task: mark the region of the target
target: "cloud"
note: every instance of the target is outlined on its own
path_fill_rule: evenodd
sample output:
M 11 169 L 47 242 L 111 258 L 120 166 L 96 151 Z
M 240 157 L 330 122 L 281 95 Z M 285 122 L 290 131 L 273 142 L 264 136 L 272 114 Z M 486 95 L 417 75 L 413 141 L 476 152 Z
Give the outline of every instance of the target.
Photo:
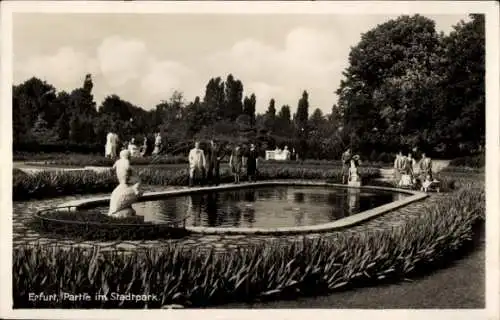
M 266 111 L 268 100 L 275 97 L 278 107 L 284 104 L 289 104 L 294 110 L 303 90 L 307 90 L 310 95 L 311 108 L 319 107 L 328 112 L 335 98 L 333 92 L 338 85 L 346 54 L 345 50 L 340 50 L 336 44 L 336 34 L 311 28 L 298 27 L 290 31 L 285 38 L 283 47 L 277 45 L 271 46 L 254 39 L 246 39 L 238 42 L 228 49 L 217 52 L 207 58 L 207 64 L 212 75 L 232 73 L 236 77 L 242 80 L 245 87 L 245 94 L 255 93 L 258 99 L 257 112 Z
M 97 49 L 97 59 L 99 67 L 104 79 L 110 86 L 115 87 L 123 86 L 124 84 L 141 76 L 141 71 L 151 63 L 151 58 L 145 44 L 139 41 L 125 39 L 115 36 L 104 39 L 104 40 Z
M 20 63 L 15 65 L 15 82 L 23 81 L 34 76 L 42 78 L 52 84 L 59 89 L 69 90 L 82 85 L 84 77 L 86 73 L 92 73 L 97 70 L 96 61 L 88 58 L 84 53 L 78 51 L 71 47 L 66 46 L 58 49 L 53 55 L 39 56 L 35 56 Z
M 129 39 L 117 36 L 112 36 L 104 39 L 97 47 L 95 51 L 90 54 L 78 51 L 71 47 L 61 47 L 53 54 L 36 56 L 24 61 L 17 61 L 14 82 L 19 83 L 33 76 L 38 77 L 54 85 L 57 89 L 70 91 L 82 85 L 85 74 L 92 73 L 94 84 L 93 93 L 98 106 L 107 95 L 116 94 L 125 99 L 146 109 L 152 108 L 162 100 L 168 99 L 173 91 L 178 90 L 193 95 L 198 93 L 197 89 L 192 84 L 199 86 L 196 73 L 180 62 L 160 59 L 151 53 L 144 42 L 134 39 Z

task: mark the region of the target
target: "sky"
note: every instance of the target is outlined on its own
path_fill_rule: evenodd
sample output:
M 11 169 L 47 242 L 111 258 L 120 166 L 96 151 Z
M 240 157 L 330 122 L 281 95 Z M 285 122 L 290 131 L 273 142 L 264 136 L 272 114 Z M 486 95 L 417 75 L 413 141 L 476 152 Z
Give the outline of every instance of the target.
M 334 92 L 339 86 L 343 70 L 347 67 L 350 48 L 359 42 L 361 35 L 377 25 L 396 17 L 387 15 L 269 14 L 250 15 L 238 14 L 194 14 L 54 13 L 15 13 L 13 21 L 13 82 L 18 84 L 34 76 L 46 81 L 60 90 L 70 91 L 82 86 L 85 74 L 92 73 L 94 86 L 93 93 L 98 106 L 107 95 L 116 94 L 126 100 L 147 110 L 152 109 L 163 100 L 168 100 L 175 89 L 182 92 L 187 102 L 197 96 L 203 97 L 206 84 L 210 78 L 219 76 L 225 79 L 230 72 L 244 84 L 244 95 L 257 94 L 257 113 L 265 112 L 271 98 L 275 99 L 277 107 L 288 104 L 294 111 L 304 89 L 308 91 L 310 110 L 317 108 L 328 114 L 337 98 Z M 436 21 L 436 30 L 447 33 L 462 19 L 467 19 L 467 15 L 424 15 Z

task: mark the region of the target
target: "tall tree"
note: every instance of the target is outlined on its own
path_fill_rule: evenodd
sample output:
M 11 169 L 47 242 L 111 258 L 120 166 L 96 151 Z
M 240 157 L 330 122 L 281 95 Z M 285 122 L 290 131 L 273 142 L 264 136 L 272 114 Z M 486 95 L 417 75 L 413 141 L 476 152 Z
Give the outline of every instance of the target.
M 243 85 L 241 81 L 234 78 L 232 74 L 228 74 L 225 84 L 225 106 L 223 116 L 225 119 L 234 120 L 242 113 L 243 109 Z
M 419 144 L 422 140 L 422 132 L 432 125 L 430 111 L 435 103 L 436 86 L 442 79 L 438 66 L 441 48 L 434 21 L 419 15 L 402 16 L 382 24 L 362 35 L 360 43 L 352 48 L 349 57 L 349 66 L 345 71 L 338 91 L 340 107 L 344 116 L 345 128 L 350 134 L 350 142 L 361 149 L 371 146 L 384 147 Z

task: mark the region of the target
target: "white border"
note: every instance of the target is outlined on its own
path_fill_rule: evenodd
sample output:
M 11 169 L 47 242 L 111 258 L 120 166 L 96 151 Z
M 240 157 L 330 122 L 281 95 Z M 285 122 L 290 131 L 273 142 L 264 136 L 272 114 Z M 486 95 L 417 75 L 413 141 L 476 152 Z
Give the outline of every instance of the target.
M 53 1 L 49 2 L 21 1 L 1 1 L 1 83 L 0 97 L 1 101 L 0 116 L 2 132 L 0 143 L 2 158 L 0 176 L 2 185 L 0 196 L 2 211 L 0 224 L 1 236 L 1 253 L 0 274 L 2 284 L 0 294 L 0 318 L 34 318 L 56 319 L 68 318 L 117 319 L 137 318 L 144 314 L 165 318 L 188 319 L 192 317 L 205 317 L 217 319 L 252 319 L 265 316 L 275 319 L 303 319 L 309 316 L 330 318 L 340 316 L 344 319 L 370 318 L 375 319 L 418 319 L 432 317 L 448 319 L 499 319 L 499 237 L 498 233 L 500 222 L 498 214 L 499 204 L 499 125 L 500 120 L 499 113 L 499 8 L 498 3 L 491 1 L 445 1 L 441 2 L 421 1 L 405 2 L 401 1 L 305 2 L 262 2 L 258 1 L 250 2 L 158 2 L 137 1 L 133 2 L 99 1 L 86 2 L 80 1 Z M 217 13 L 232 14 L 236 13 L 257 14 L 390 14 L 449 14 L 482 13 L 486 14 L 486 83 L 487 127 L 486 192 L 487 196 L 486 257 L 486 309 L 480 310 L 327 310 L 221 310 L 107 310 L 12 310 L 12 293 L 11 289 L 12 277 L 12 192 L 11 188 L 12 174 L 12 142 L 11 111 L 12 59 L 12 16 L 13 12 L 102 13 L 195 13 L 200 14 Z

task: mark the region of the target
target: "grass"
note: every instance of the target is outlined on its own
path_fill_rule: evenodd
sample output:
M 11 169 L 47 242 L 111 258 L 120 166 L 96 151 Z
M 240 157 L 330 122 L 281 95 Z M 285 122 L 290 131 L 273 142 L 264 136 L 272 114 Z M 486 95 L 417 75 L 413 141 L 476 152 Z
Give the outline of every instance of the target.
M 479 181 L 458 177 L 458 190 L 437 204 L 424 204 L 421 214 L 402 226 L 359 234 L 341 233 L 334 238 L 305 239 L 296 243 L 284 243 L 278 240 L 238 250 L 221 253 L 202 251 L 198 249 L 185 250 L 174 243 L 161 250 L 153 249 L 125 254 L 117 252 L 101 252 L 80 248 L 66 250 L 58 247 L 26 246 L 14 250 L 13 269 L 14 307 L 89 308 L 158 308 L 170 304 L 180 304 L 190 307 L 202 307 L 235 301 L 243 302 L 281 298 L 290 298 L 302 295 L 313 295 L 383 282 L 400 280 L 433 268 L 456 254 L 472 239 L 474 226 L 485 218 L 485 200 L 484 185 Z M 109 300 L 105 301 L 79 301 L 33 302 L 28 299 L 29 292 L 59 293 L 64 292 L 82 292 L 107 294 L 114 292 L 137 294 L 155 294 L 158 299 L 154 301 L 142 302 Z
M 15 201 L 19 200 L 36 199 L 75 194 L 86 194 L 104 192 L 110 192 L 117 186 L 117 181 L 113 171 L 97 172 L 90 170 L 69 172 L 59 171 L 44 171 L 28 175 L 16 168 L 13 173 L 13 197 Z M 315 167 L 287 167 L 272 165 L 259 169 L 259 180 L 284 179 L 303 179 L 326 180 L 341 182 L 341 168 L 330 168 L 326 169 Z M 141 182 L 146 185 L 167 186 L 179 186 L 188 185 L 188 168 L 181 169 L 157 168 L 143 168 L 136 171 Z M 365 180 L 369 180 L 378 177 L 379 173 L 377 169 L 371 168 L 361 168 L 360 173 Z M 228 169 L 221 169 L 221 183 L 233 182 L 233 179 Z M 247 178 L 243 174 L 242 182 Z

